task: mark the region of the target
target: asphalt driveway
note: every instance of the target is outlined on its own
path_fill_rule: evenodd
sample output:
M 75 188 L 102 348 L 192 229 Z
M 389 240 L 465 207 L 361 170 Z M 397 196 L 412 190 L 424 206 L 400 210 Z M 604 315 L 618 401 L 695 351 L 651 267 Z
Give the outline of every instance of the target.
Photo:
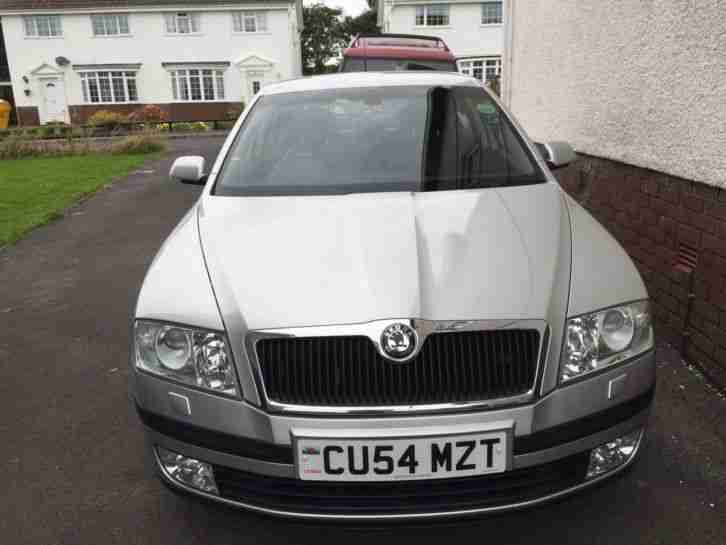
M 63 219 L 36 230 L 15 246 L 0 252 L 0 468 L 0 545 L 219 544 L 308 545 L 370 543 L 463 544 L 468 543 L 607 544 L 726 544 L 726 400 L 711 389 L 666 346 L 658 352 L 659 381 L 651 429 L 640 460 L 629 473 L 594 490 L 533 510 L 464 522 L 370 527 L 321 526 L 266 518 L 175 496 L 160 484 L 145 464 L 141 428 L 127 398 L 129 318 L 142 277 L 158 246 L 197 197 L 199 188 L 168 181 L 166 177 L 173 156 L 199 153 L 212 160 L 223 141 L 217 137 L 175 140 L 168 158 L 152 162 L 68 212 Z

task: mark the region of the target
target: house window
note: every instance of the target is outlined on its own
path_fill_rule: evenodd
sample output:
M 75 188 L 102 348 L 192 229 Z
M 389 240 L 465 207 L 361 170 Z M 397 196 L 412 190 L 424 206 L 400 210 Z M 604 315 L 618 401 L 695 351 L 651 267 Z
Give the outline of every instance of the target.
M 433 5 L 416 6 L 415 25 L 418 26 L 449 26 L 449 5 L 437 4 Z
M 234 31 L 247 33 L 264 32 L 268 31 L 267 22 L 267 13 L 263 11 L 243 11 L 233 13 Z
M 252 88 L 253 94 L 257 94 L 260 90 L 261 86 L 261 82 L 259 80 L 255 80 L 253 81 L 252 82 Z
M 481 19 L 481 24 L 485 25 L 492 24 L 502 24 L 502 4 L 501 0 L 496 2 L 485 2 L 482 4 Z
M 501 57 L 490 57 L 492 58 L 476 59 L 459 61 L 459 70 L 466 75 L 472 76 L 481 81 L 489 81 L 501 77 Z
M 62 36 L 61 17 L 58 15 L 39 15 L 35 16 L 27 16 L 23 17 L 25 32 L 26 37 L 57 37 Z
M 203 69 L 183 69 L 170 71 L 172 87 L 172 92 L 174 100 L 185 101 L 208 101 L 223 100 L 225 96 L 224 89 L 224 71 L 219 69 Z
M 195 34 L 200 32 L 200 28 L 199 13 L 194 13 L 181 12 L 177 13 L 165 14 L 165 20 L 166 32 L 169 34 Z
M 104 14 L 102 15 L 92 15 L 91 17 L 93 32 L 94 36 L 103 36 L 126 35 L 130 34 L 128 19 L 128 14 Z
M 113 103 L 138 102 L 138 96 L 136 82 L 136 73 L 128 71 L 93 71 L 91 72 L 81 72 L 82 90 L 83 98 L 85 103 Z

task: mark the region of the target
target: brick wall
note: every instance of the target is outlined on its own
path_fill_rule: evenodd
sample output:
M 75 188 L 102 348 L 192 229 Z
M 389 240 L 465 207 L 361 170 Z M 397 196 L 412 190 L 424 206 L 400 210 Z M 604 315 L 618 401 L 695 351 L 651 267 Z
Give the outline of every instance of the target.
M 23 126 L 36 126 L 40 124 L 39 117 L 39 111 L 37 107 L 17 107 L 16 113 L 18 121 L 18 125 Z
M 726 190 L 605 159 L 582 155 L 575 164 L 556 172 L 562 186 L 594 215 L 620 242 L 635 261 L 647 285 L 652 302 L 658 336 L 669 341 L 681 350 L 687 360 L 699 366 L 712 381 L 722 388 L 726 388 Z
M 241 103 L 237 102 L 179 102 L 181 103 L 158 104 L 170 121 L 202 121 L 234 119 L 239 115 Z M 85 124 L 90 116 L 100 110 L 112 111 L 127 116 L 145 105 L 133 104 L 119 104 L 87 105 L 69 105 L 69 115 L 72 124 Z M 20 119 L 19 124 L 23 126 L 40 126 L 38 107 L 18 107 L 17 112 Z
M 241 103 L 235 102 L 185 102 L 181 103 L 158 104 L 170 121 L 197 121 L 220 120 L 228 119 L 230 110 L 239 109 Z M 125 116 L 143 107 L 145 105 L 133 104 L 113 104 L 95 105 L 90 104 L 86 105 L 72 105 L 68 107 L 72 124 L 84 124 L 94 112 L 101 110 L 117 112 Z

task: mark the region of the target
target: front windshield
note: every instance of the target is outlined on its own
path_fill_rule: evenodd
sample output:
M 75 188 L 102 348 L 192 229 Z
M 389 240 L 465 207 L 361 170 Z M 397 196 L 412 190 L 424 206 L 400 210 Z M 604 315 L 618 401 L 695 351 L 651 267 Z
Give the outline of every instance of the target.
M 533 158 L 499 107 L 482 89 L 475 87 L 444 87 L 407 86 L 401 87 L 338 89 L 262 96 L 250 112 L 228 154 L 214 189 L 216 195 L 256 196 L 273 195 L 315 195 L 391 191 L 427 191 L 529 184 L 542 182 L 544 178 Z

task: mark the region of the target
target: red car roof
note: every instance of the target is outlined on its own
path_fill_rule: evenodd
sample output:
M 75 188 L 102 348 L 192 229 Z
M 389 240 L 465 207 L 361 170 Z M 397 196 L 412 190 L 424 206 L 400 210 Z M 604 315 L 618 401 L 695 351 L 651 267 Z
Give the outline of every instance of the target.
M 443 40 L 437 37 L 399 34 L 383 34 L 381 35 L 360 35 L 354 38 L 351 44 L 343 53 L 343 57 L 370 58 L 387 58 L 409 60 L 437 60 L 454 62 L 455 58 Z
M 423 60 L 437 60 L 450 61 L 454 62 L 455 58 L 450 51 L 441 49 L 414 47 L 390 47 L 373 46 L 369 47 L 351 47 L 344 50 L 343 57 L 370 58 L 387 58 L 400 59 Z

